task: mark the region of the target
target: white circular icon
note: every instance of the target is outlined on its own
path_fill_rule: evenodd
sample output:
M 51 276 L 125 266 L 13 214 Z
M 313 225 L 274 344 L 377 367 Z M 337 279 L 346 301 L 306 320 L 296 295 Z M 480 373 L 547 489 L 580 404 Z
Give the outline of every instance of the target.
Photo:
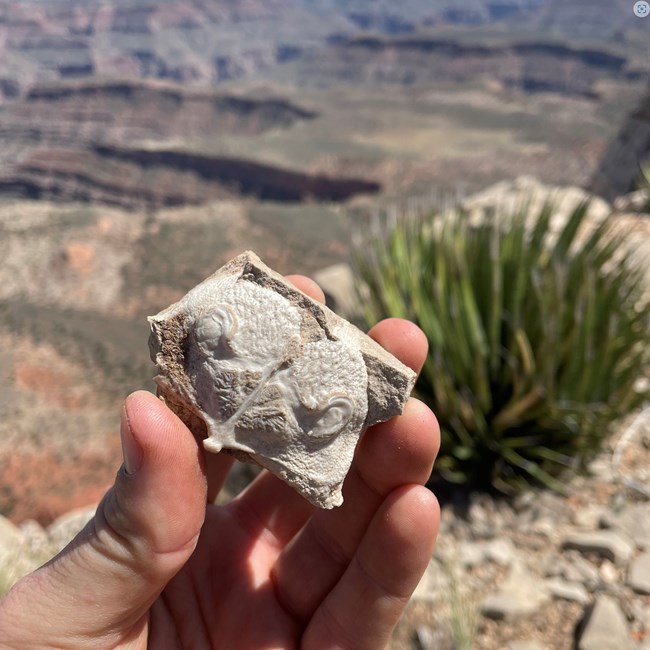
M 643 1 L 639 1 L 635 3 L 633 10 L 635 15 L 640 18 L 645 18 L 650 16 L 650 3 L 644 0 Z

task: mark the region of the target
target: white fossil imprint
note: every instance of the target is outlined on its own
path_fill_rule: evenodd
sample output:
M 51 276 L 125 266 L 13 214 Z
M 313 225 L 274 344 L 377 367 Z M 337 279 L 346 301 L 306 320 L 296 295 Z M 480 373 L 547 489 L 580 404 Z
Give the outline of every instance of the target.
M 261 262 L 254 253 L 248 252 L 236 257 L 170 307 L 148 319 L 151 327 L 150 351 L 159 372 L 155 379 L 160 396 L 183 419 L 209 452 L 224 451 L 267 468 L 320 508 L 332 508 L 343 503 L 341 488 L 351 464 L 356 445 L 363 428 L 401 413 L 415 381 L 415 374 L 366 335 L 321 304 L 306 296 Z

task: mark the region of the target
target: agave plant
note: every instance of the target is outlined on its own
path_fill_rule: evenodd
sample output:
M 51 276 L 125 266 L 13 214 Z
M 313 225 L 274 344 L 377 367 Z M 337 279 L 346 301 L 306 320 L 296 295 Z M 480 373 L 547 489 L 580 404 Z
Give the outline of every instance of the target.
M 599 451 L 612 423 L 638 406 L 650 396 L 637 380 L 648 372 L 650 307 L 643 299 L 642 272 L 626 263 L 621 238 L 612 233 L 607 219 L 589 230 L 587 204 L 578 205 L 559 228 L 550 203 L 534 214 L 526 206 L 511 216 L 485 213 L 479 220 L 460 209 L 444 215 L 404 216 L 362 238 L 356 254 L 357 271 L 362 281 L 358 294 L 367 325 L 384 316 L 405 317 L 417 323 L 428 336 L 430 350 L 415 392 L 436 411 L 443 439 L 436 470 L 448 481 L 513 493 L 537 483 L 560 489 L 563 471 L 580 468 Z

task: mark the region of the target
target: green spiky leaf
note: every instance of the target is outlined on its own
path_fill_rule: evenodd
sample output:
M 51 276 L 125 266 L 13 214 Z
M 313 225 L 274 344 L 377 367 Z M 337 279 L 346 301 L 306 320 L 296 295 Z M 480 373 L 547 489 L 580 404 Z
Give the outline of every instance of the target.
M 607 220 L 595 225 L 588 222 L 588 203 L 575 206 L 559 228 L 550 202 L 535 214 L 527 203 L 513 215 L 487 213 L 477 220 L 462 210 L 418 216 L 407 215 L 375 227 L 356 250 L 357 270 L 362 282 L 358 295 L 367 326 L 388 315 L 409 318 L 418 324 L 429 338 L 430 352 L 415 390 L 435 411 L 441 427 L 442 443 L 436 471 L 450 481 L 514 492 L 536 483 L 559 489 L 563 472 L 580 468 L 599 451 L 613 423 L 650 398 L 649 390 L 637 390 L 639 377 L 647 376 L 650 366 L 650 305 L 644 301 L 643 275 L 628 264 L 622 254 L 623 236 L 614 234 Z

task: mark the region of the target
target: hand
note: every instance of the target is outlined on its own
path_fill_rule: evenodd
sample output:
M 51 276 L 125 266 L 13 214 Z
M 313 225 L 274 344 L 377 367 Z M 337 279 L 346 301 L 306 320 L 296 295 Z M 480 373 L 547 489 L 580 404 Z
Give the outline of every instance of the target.
M 125 400 L 121 426 L 125 462 L 91 522 L 57 557 L 19 582 L 0 603 L 0 648 L 18 650 L 53 648 L 106 650 L 116 648 L 261 650 L 290 648 L 376 650 L 385 646 L 432 553 L 439 520 L 437 500 L 423 485 L 429 476 L 439 444 L 439 429 L 431 411 L 419 401 L 410 399 L 403 415 L 369 429 L 362 437 L 343 490 L 345 503 L 331 512 L 315 509 L 286 484 L 265 471 L 240 495 L 226 506 L 209 505 L 221 488 L 233 461 L 230 456 L 205 454 L 188 429 L 164 404 L 148 393 L 137 392 Z M 413 369 L 419 370 L 427 353 L 426 339 L 419 329 L 405 321 L 391 319 L 378 324 L 369 334 Z M 305 277 L 292 276 L 294 284 L 317 299 L 324 299 L 321 290 Z

